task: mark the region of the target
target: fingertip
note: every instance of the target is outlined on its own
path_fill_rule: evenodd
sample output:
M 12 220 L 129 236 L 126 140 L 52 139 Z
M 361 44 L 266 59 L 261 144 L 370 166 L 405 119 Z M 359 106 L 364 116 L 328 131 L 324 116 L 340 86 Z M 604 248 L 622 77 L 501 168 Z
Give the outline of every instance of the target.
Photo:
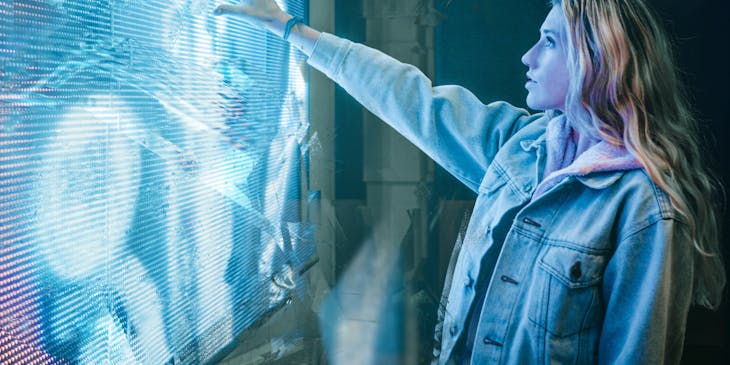
M 214 11 L 214 15 L 221 15 L 226 13 L 230 10 L 229 7 L 231 6 L 227 5 L 219 5 Z

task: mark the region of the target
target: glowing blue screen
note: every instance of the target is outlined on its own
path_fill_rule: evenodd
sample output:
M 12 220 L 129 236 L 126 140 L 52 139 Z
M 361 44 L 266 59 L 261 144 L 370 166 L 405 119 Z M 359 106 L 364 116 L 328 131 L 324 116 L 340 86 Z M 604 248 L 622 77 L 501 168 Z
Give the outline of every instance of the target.
M 217 0 L 24 0 L 0 2 L 0 364 L 195 364 L 208 362 L 240 333 L 280 305 L 302 286 L 298 273 L 314 259 L 311 228 L 302 221 L 299 195 L 306 181 L 307 88 L 302 55 L 278 39 L 233 18 L 212 16 Z M 290 13 L 305 17 L 306 0 L 280 1 Z

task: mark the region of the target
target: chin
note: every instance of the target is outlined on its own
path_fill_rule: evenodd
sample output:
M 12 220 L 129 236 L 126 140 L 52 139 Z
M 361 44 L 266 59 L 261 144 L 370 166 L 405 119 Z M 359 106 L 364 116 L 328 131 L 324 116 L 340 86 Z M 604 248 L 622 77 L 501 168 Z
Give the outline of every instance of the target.
M 529 95 L 526 99 L 526 103 L 529 108 L 533 110 L 540 111 L 544 111 L 556 109 L 561 109 L 563 108 L 559 108 L 557 103 L 552 103 L 541 100 L 535 100 L 532 98 L 530 98 Z
M 540 111 L 544 111 L 548 109 L 549 108 L 545 108 L 542 104 L 533 102 L 531 100 L 527 99 L 526 102 L 527 105 L 530 109 Z

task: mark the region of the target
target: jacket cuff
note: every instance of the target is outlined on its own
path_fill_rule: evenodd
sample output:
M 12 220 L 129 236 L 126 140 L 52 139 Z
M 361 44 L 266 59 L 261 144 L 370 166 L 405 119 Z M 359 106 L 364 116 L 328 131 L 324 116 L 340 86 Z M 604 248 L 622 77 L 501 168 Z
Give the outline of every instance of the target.
M 333 79 L 338 72 L 341 65 L 350 49 L 352 42 L 348 40 L 341 38 L 331 34 L 322 32 L 318 38 L 308 60 L 308 64 L 317 69 L 329 77 Z

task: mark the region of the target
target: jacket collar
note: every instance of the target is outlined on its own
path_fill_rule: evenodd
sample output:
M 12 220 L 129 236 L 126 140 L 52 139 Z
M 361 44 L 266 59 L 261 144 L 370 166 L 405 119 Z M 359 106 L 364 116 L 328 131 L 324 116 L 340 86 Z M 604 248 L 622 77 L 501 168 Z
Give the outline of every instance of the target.
M 586 176 L 576 176 L 576 180 L 582 183 L 586 186 L 592 189 L 599 190 L 607 188 L 621 178 L 625 174 L 626 170 L 617 170 L 619 171 L 608 172 L 602 173 L 590 174 Z
M 542 177 L 533 196 L 539 196 L 558 184 L 566 178 L 573 177 L 588 187 L 594 189 L 605 189 L 623 176 L 626 171 L 635 169 L 642 168 L 637 158 L 623 146 L 613 145 L 601 139 L 582 153 L 567 166 L 555 171 L 549 172 L 547 176 Z M 539 148 L 538 146 L 545 144 L 545 150 L 549 153 L 555 153 L 562 150 L 557 144 L 572 143 L 565 137 L 568 124 L 563 115 L 550 121 L 544 134 L 536 140 L 522 140 L 521 147 L 526 151 Z
M 576 179 L 588 187 L 594 189 L 604 189 L 613 184 L 624 175 L 627 170 L 620 169 L 613 171 L 602 171 L 602 173 L 595 171 L 597 173 L 588 173 L 585 175 L 575 175 Z M 542 148 L 544 149 L 545 136 L 544 134 L 536 139 L 526 139 L 521 141 L 520 144 L 524 151 L 528 152 Z
M 532 150 L 536 150 L 541 147 L 543 147 L 545 141 L 546 135 L 547 134 L 543 133 L 536 139 L 527 139 L 520 141 L 520 145 L 522 149 L 526 152 L 530 152 Z

